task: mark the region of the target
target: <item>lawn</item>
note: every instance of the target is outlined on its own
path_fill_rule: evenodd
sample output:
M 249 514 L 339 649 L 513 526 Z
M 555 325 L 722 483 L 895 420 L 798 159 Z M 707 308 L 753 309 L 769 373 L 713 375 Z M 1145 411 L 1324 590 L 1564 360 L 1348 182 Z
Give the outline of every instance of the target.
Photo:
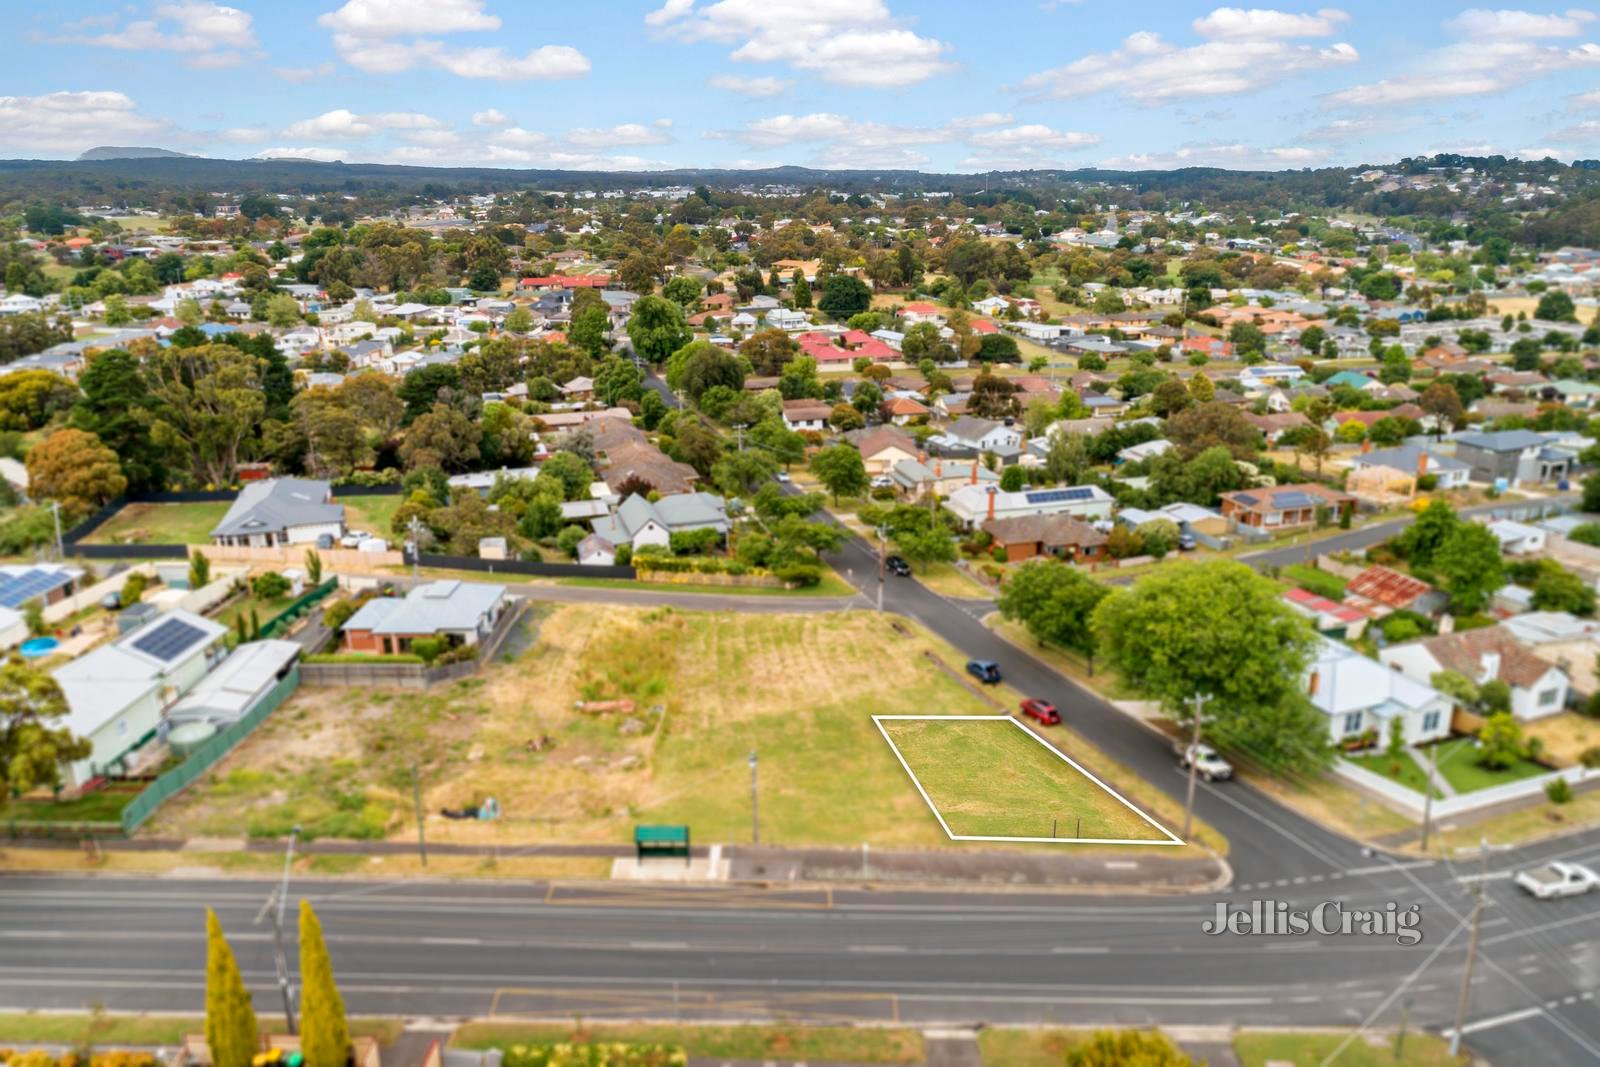
M 607 588 L 674 593 L 690 593 L 727 596 L 834 597 L 847 597 L 855 595 L 857 591 L 831 569 L 824 569 L 820 581 L 815 585 L 793 589 L 765 586 L 729 586 L 704 583 L 648 582 L 624 578 L 575 577 L 558 579 L 556 584 L 583 587 Z
M 1291 1064 L 1295 1067 L 1319 1067 L 1345 1038 L 1342 1033 L 1248 1032 L 1235 1037 L 1234 1047 L 1242 1067 L 1263 1067 L 1267 1064 Z M 1450 1067 L 1471 1062 L 1471 1056 L 1450 1057 L 1446 1040 L 1434 1035 L 1413 1031 L 1406 1036 L 1403 1060 L 1394 1056 L 1392 1036 L 1380 1034 L 1358 1037 L 1345 1046 L 1336 1062 L 1342 1067 Z
M 290 595 L 276 598 L 262 599 L 250 593 L 229 603 L 216 617 L 216 621 L 231 628 L 236 628 L 238 618 L 242 617 L 249 621 L 254 610 L 256 619 L 263 626 L 293 603 L 296 598 Z
M 949 562 L 914 567 L 915 578 L 929 589 L 944 596 L 965 599 L 990 598 L 998 594 L 980 584 L 966 571 Z M 887 580 L 897 580 L 891 574 Z
M 981 719 L 879 719 L 879 725 L 954 837 L 1055 838 L 1165 843 L 1173 839 L 1072 764 L 1016 720 L 1004 717 Z
M 176 544 L 206 544 L 210 542 L 210 532 L 221 520 L 231 506 L 230 501 L 207 501 L 192 503 L 166 504 L 129 504 L 85 539 L 89 543 Z
M 1419 793 L 1426 793 L 1430 776 L 1409 751 L 1393 756 L 1385 752 L 1349 758 L 1349 762 L 1362 769 L 1385 777 Z M 1436 787 L 1433 792 L 1436 800 L 1444 795 Z M 1447 778 L 1441 767 L 1440 777 Z
M 393 517 L 405 499 L 404 494 L 396 494 L 357 496 L 342 498 L 336 497 L 336 502 L 345 506 L 347 527 L 352 530 L 363 530 L 386 540 L 394 540 L 396 536 L 391 527 Z
M 1338 601 L 1343 598 L 1348 581 L 1336 575 L 1304 564 L 1289 564 L 1280 569 L 1282 577 L 1315 594 Z
M 635 823 L 689 823 L 698 841 L 745 841 L 750 833 L 748 754 L 758 752 L 763 843 L 951 847 L 872 721 L 873 714 L 995 714 L 995 706 L 962 680 L 960 652 L 899 617 L 868 612 L 757 615 L 575 604 L 554 606 L 536 620 L 537 640 L 511 638 L 512 650 L 474 678 L 426 693 L 304 687 L 206 778 L 158 812 L 147 833 L 182 836 L 279 835 L 298 822 L 315 836 L 409 838 L 414 835 L 411 767 L 421 770 L 430 842 L 626 841 Z M 1072 749 L 1080 762 L 1169 825 L 1178 812 L 1130 773 L 1088 747 Z M 481 802 L 492 794 L 505 814 L 495 822 L 444 820 L 438 810 Z M 585 714 L 576 703 L 631 699 L 635 710 Z M 1004 688 L 993 697 L 1010 703 L 1018 696 Z
M 1530 760 L 1520 759 L 1506 770 L 1495 770 L 1479 765 L 1474 748 L 1474 739 L 1462 737 L 1442 742 L 1432 746 L 1432 758 L 1437 761 L 1440 775 L 1459 793 L 1466 793 L 1548 773 L 1550 769 Z
M 95 1046 L 175 1046 L 181 1043 L 185 1035 L 203 1033 L 204 1017 L 177 1015 L 108 1015 L 98 1019 L 83 1013 L 19 1013 L 0 1013 L 0 1043 L 41 1043 L 75 1045 L 89 1033 Z M 360 1036 L 373 1036 L 383 1043 L 392 1043 L 404 1028 L 400 1020 L 352 1017 L 349 1021 L 351 1033 Z
M 107 787 L 71 800 L 57 800 L 23 798 L 0 803 L 0 822 L 47 822 L 58 823 L 97 822 L 120 823 L 123 809 L 143 790 L 141 785 L 134 783 L 128 786 Z
M 570 1025 L 550 1023 L 468 1023 L 454 1032 L 451 1047 L 468 1049 L 507 1048 L 520 1044 L 624 1042 L 638 1044 L 661 1044 L 679 1047 L 690 1057 L 712 1060 L 772 1061 L 776 1060 L 823 1061 L 881 1064 L 918 1064 L 924 1059 L 922 1034 L 909 1029 L 785 1026 L 701 1026 L 580 1024 L 576 1029 Z

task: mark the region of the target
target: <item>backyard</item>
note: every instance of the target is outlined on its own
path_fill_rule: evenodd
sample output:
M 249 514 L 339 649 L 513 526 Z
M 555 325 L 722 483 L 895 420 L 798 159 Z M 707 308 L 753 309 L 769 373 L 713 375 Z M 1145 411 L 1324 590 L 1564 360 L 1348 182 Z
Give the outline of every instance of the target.
M 391 527 L 393 517 L 406 497 L 400 493 L 392 494 L 336 497 L 336 502 L 344 505 L 347 529 L 367 531 L 377 537 L 392 541 L 396 537 Z
M 231 501 L 204 501 L 189 503 L 136 503 L 127 505 L 85 539 L 89 543 L 171 544 L 206 544 L 210 542 L 210 534 L 231 506 Z
M 149 833 L 180 836 L 281 835 L 298 822 L 312 836 L 377 838 L 412 834 L 412 766 L 422 778 L 430 841 L 625 840 L 634 823 L 689 823 L 698 841 L 744 841 L 750 833 L 748 754 L 759 753 L 762 842 L 953 848 L 873 724 L 873 714 L 997 714 L 996 700 L 1015 707 L 1008 689 L 980 695 L 959 675 L 960 653 L 913 625 L 869 612 L 760 615 L 568 605 L 546 608 L 481 676 L 429 693 L 303 688 L 207 778 L 156 816 Z M 1182 817 L 1175 804 L 1065 730 L 1058 738 L 1086 767 L 1164 823 Z M 443 820 L 439 810 L 479 804 L 492 795 L 504 811 L 498 822 Z M 1213 848 L 1227 844 L 1202 827 Z M 604 710 L 581 711 L 581 700 Z

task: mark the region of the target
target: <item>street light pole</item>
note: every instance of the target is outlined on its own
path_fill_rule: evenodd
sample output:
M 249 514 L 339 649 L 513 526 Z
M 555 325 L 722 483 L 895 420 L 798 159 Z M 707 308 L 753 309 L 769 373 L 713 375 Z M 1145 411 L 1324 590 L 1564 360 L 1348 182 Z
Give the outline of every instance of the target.
M 1190 835 L 1197 777 L 1196 751 L 1200 743 L 1203 707 L 1213 697 L 1209 695 L 1197 694 L 1190 699 L 1194 706 L 1192 738 L 1186 757 L 1188 764 L 1188 777 L 1183 832 L 1183 837 L 1187 840 Z
M 1455 1023 L 1450 1042 L 1450 1054 L 1453 1058 L 1459 1054 L 1461 1038 L 1470 999 L 1470 986 L 1479 940 L 1480 922 L 1484 899 L 1481 879 L 1475 885 L 1475 901 L 1471 918 L 1471 933 L 1462 978 Z
M 758 757 L 756 752 L 752 750 L 748 757 L 748 763 L 751 774 L 751 803 L 752 825 L 752 844 L 759 845 L 758 771 Z
M 286 848 L 285 859 L 281 883 L 277 893 L 276 908 L 271 907 L 274 902 L 269 898 L 268 907 L 273 917 L 276 971 L 283 1002 L 286 1025 L 290 1035 L 295 1035 L 297 1030 L 293 1007 L 293 995 L 290 983 L 283 931 L 290 873 L 295 843 L 302 829 L 298 824 L 292 828 Z

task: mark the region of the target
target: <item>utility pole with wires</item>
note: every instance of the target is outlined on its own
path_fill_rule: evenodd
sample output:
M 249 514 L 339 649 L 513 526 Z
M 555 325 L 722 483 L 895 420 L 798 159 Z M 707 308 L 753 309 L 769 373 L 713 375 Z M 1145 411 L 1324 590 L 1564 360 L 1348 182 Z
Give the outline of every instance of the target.
M 878 549 L 879 563 L 877 597 L 877 611 L 881 613 L 884 608 L 884 601 L 886 578 L 886 555 L 887 529 L 881 525 L 878 529 Z
M 1424 809 L 1421 830 L 1420 849 L 1425 856 L 1428 848 L 1431 824 L 1431 811 L 1433 794 L 1437 786 L 1437 776 L 1438 770 L 1436 746 L 1429 746 L 1429 773 L 1427 783 L 1427 787 L 1424 792 Z
M 413 574 L 413 580 L 419 579 L 419 565 L 421 544 L 420 537 L 422 524 L 419 516 L 413 515 L 409 525 L 409 531 L 411 538 L 411 547 Z
M 1206 694 L 1197 694 L 1189 699 L 1194 707 L 1191 745 L 1185 755 L 1188 766 L 1188 777 L 1183 832 L 1183 837 L 1187 840 L 1190 836 L 1192 821 L 1192 812 L 1195 800 L 1197 772 L 1197 750 L 1201 740 L 1201 730 L 1204 705 L 1214 697 Z
M 1454 1029 L 1452 1031 L 1449 1050 L 1452 1057 L 1459 1055 L 1462 1032 L 1470 1002 L 1472 976 L 1479 942 L 1481 918 L 1484 902 L 1483 880 L 1481 877 L 1474 885 L 1474 904 L 1471 916 L 1471 929 L 1466 958 L 1464 964 Z M 1486 857 L 1487 849 L 1485 844 L 1484 852 Z
M 56 553 L 56 559 L 59 561 L 64 559 L 64 549 L 60 518 L 60 506 L 59 501 L 52 500 L 50 503 L 54 526 L 54 533 Z

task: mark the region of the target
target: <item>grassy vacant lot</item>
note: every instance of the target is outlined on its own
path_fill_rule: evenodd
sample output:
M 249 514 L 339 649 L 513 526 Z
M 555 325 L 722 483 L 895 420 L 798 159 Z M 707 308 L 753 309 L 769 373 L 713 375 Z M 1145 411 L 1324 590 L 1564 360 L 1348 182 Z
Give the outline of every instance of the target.
M 815 585 L 791 590 L 778 587 L 716 585 L 711 583 L 645 582 L 627 578 L 574 577 L 556 579 L 556 584 L 582 587 L 605 588 L 730 596 L 827 597 L 850 597 L 857 591 L 831 569 L 824 569 L 820 581 Z
M 1072 837 L 1160 842 L 1170 838 L 1071 765 L 1029 731 L 1010 718 L 986 720 L 882 720 L 880 724 L 955 836 Z
M 720 1060 L 768 1061 L 811 1060 L 882 1064 L 918 1064 L 924 1059 L 922 1033 L 907 1029 L 784 1026 L 758 1026 L 578 1025 L 527 1023 L 468 1023 L 457 1030 L 451 1042 L 453 1047 L 470 1049 L 507 1048 L 520 1044 L 544 1044 L 560 1042 L 662 1044 L 680 1047 L 690 1057 Z
M 60 801 L 23 798 L 8 801 L 0 800 L 0 822 L 14 821 L 63 822 L 120 822 L 123 810 L 142 790 L 142 785 L 133 783 L 127 786 L 114 786 L 101 789 L 76 799 Z
M 688 822 L 700 841 L 742 841 L 749 835 L 749 752 L 759 752 L 763 842 L 956 848 L 937 825 L 872 721 L 873 714 L 994 714 L 996 707 L 961 680 L 959 652 L 904 621 L 870 612 L 764 616 L 565 604 L 547 609 L 526 651 L 508 653 L 476 678 L 428 693 L 304 688 L 212 773 L 156 816 L 147 832 L 184 836 L 281 835 L 297 822 L 313 835 L 370 838 L 411 836 L 412 764 L 421 772 L 430 841 L 624 841 L 635 823 Z M 1164 796 L 1152 801 L 1136 777 L 1084 746 L 1079 761 L 1168 825 L 1177 811 Z M 445 821 L 438 810 L 475 803 L 493 795 L 505 814 L 496 822 Z M 634 700 L 633 712 L 584 713 L 576 702 Z M 1003 689 L 993 699 L 1013 702 L 1017 695 Z
M 236 620 L 241 617 L 249 621 L 254 610 L 257 621 L 264 625 L 294 602 L 295 598 L 287 595 L 282 597 L 267 599 L 258 598 L 251 594 L 247 594 L 230 603 L 216 617 L 216 621 L 233 628 L 237 625 Z
M 227 501 L 207 501 L 194 503 L 168 504 L 129 504 L 94 532 L 86 541 L 93 543 L 173 544 L 209 544 L 211 530 L 219 523 L 232 504 Z
M 1585 750 L 1600 743 L 1600 720 L 1572 711 L 1568 711 L 1524 724 L 1524 735 L 1530 739 L 1537 737 L 1543 742 L 1546 757 L 1561 766 L 1567 766 L 1578 762 Z

